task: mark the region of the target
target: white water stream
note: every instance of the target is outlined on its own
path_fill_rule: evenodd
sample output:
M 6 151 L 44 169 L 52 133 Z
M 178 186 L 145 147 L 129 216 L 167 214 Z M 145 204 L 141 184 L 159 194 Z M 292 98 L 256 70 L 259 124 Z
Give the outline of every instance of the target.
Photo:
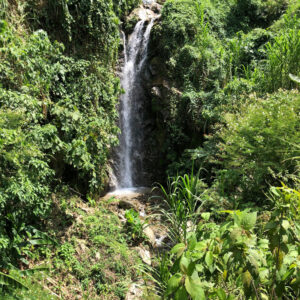
M 118 169 L 116 173 L 117 184 L 116 185 L 117 190 L 122 189 L 134 188 L 142 182 L 143 164 L 143 109 L 144 93 L 141 80 L 147 61 L 149 41 L 152 27 L 153 27 L 154 19 L 147 23 L 147 19 L 143 19 L 136 24 L 133 32 L 127 42 L 125 34 L 123 34 L 124 46 L 124 58 L 125 60 L 121 78 L 121 84 L 125 92 L 121 97 L 120 110 L 120 125 L 121 129 L 120 142 L 118 153 Z

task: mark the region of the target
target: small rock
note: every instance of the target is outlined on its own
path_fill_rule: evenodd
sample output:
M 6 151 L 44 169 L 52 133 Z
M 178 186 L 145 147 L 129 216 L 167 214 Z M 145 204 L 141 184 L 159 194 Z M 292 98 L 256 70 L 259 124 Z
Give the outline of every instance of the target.
M 153 264 L 152 263 L 151 260 L 151 256 L 150 251 L 147 250 L 141 247 L 136 247 L 135 249 L 137 250 L 143 262 L 149 265 Z
M 88 252 L 89 249 L 88 248 L 86 245 L 86 241 L 84 240 L 79 239 L 75 242 L 77 243 L 76 251 L 78 255 L 83 255 L 83 254 Z
M 99 252 L 98 251 L 95 255 L 95 258 L 98 260 L 100 260 L 101 256 Z
M 124 217 L 122 213 L 118 213 L 118 216 L 121 222 L 122 223 L 126 223 L 127 221 L 125 217 Z
M 151 93 L 152 95 L 161 99 L 162 97 L 160 89 L 157 87 L 153 87 L 151 91 Z
M 133 283 L 130 286 L 125 298 L 125 300 L 141 300 L 143 296 L 143 290 L 142 288 L 143 282 L 141 279 L 139 282 Z
M 143 218 L 147 216 L 146 215 L 144 208 L 140 209 L 139 215 L 141 215 L 139 216 Z
M 153 244 L 153 247 L 156 243 L 156 237 L 153 230 L 152 230 L 150 226 L 146 226 L 143 230 L 143 232 L 149 240 L 152 246 Z

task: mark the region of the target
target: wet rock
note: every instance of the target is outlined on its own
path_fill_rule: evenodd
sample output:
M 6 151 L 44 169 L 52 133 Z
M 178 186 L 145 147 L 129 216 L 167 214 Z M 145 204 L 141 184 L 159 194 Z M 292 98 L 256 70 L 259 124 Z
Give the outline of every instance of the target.
M 151 265 L 152 261 L 151 263 L 151 256 L 150 251 L 149 251 L 142 247 L 137 247 L 134 249 L 136 249 L 143 262 L 149 265 Z
M 151 11 L 151 6 L 144 5 L 146 6 L 141 6 L 133 10 L 131 14 L 127 17 L 127 23 L 131 23 L 135 22 L 139 20 L 144 20 L 149 21 L 152 19 L 156 17 L 156 13 L 152 10 Z
M 159 4 L 154 2 L 154 3 L 151 4 L 150 8 L 154 13 L 158 14 L 160 13 L 162 9 L 162 5 Z
M 160 98 L 161 100 L 162 96 L 160 89 L 157 87 L 153 87 L 151 91 L 152 96 L 155 97 Z

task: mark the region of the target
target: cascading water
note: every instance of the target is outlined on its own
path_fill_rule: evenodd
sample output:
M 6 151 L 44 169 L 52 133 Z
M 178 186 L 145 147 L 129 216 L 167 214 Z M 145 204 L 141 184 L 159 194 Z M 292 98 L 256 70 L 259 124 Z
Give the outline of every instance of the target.
M 139 186 L 143 181 L 143 104 L 145 97 L 141 79 L 145 70 L 147 59 L 150 34 L 154 23 L 154 18 L 146 26 L 147 20 L 143 19 L 136 24 L 134 31 L 127 42 L 125 34 L 123 34 L 124 44 L 124 57 L 125 61 L 121 78 L 121 84 L 125 92 L 121 97 L 120 110 L 120 125 L 121 129 L 120 144 L 118 151 L 118 166 L 116 171 L 117 189 L 133 188 Z

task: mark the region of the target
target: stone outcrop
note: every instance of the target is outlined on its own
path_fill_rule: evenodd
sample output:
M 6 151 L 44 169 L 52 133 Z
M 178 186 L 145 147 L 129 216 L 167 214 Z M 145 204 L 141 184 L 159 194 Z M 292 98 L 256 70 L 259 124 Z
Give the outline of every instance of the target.
M 125 25 L 125 32 L 128 34 L 132 33 L 134 27 L 139 20 L 145 20 L 148 22 L 152 19 L 157 19 L 159 18 L 162 7 L 163 6 L 159 4 L 154 2 L 152 3 L 149 2 L 149 4 L 145 4 L 140 6 L 132 11 L 130 15 L 126 18 Z

